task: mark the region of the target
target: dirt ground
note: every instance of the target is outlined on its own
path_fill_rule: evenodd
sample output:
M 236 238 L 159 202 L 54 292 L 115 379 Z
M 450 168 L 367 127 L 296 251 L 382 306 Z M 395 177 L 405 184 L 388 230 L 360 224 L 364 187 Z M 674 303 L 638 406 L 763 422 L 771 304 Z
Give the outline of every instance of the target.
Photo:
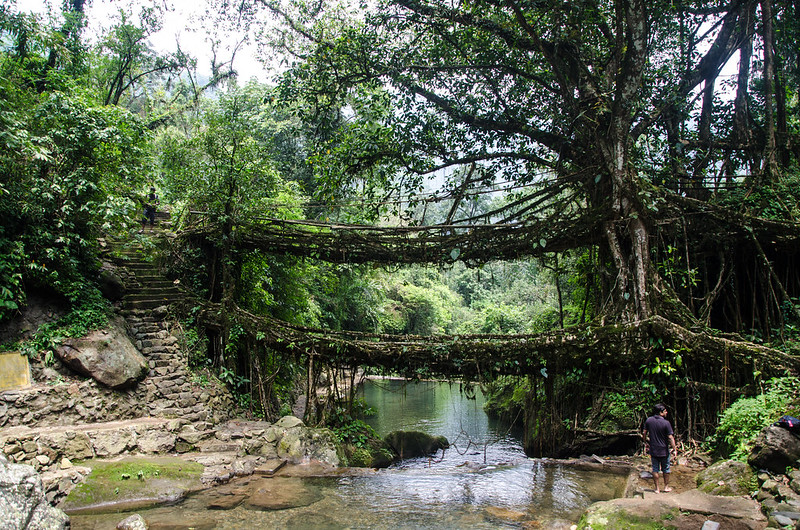
M 705 463 L 700 460 L 683 458 L 678 458 L 678 465 L 673 464 L 671 469 L 669 486 L 673 488 L 673 492 L 661 494 L 668 495 L 671 493 L 680 493 L 697 488 L 696 475 L 706 467 Z M 653 482 L 652 478 L 642 478 L 641 475 L 636 486 L 643 492 L 655 495 Z M 650 463 L 649 458 L 642 458 L 633 461 L 637 469 L 641 471 L 650 471 Z M 659 481 L 659 484 L 663 490 L 663 482 Z
M 635 512 L 642 516 L 652 516 L 653 520 L 659 520 L 665 512 L 665 507 L 675 509 L 671 502 L 682 493 L 688 492 L 697 488 L 696 477 L 707 465 L 700 459 L 678 458 L 678 465 L 673 465 L 669 484 L 674 491 L 655 494 L 653 480 L 649 477 L 645 478 L 640 475 L 635 485 L 637 492 L 642 494 L 641 498 L 627 500 L 632 502 L 627 507 L 630 512 Z M 766 520 L 760 521 L 748 518 L 733 517 L 714 512 L 713 498 L 707 512 L 697 513 L 686 511 L 680 511 L 678 515 L 668 519 L 661 519 L 665 528 L 680 530 L 697 530 L 701 528 L 706 520 L 720 523 L 720 530 L 759 530 L 766 527 Z M 637 469 L 641 471 L 649 470 L 649 458 L 633 461 Z M 720 506 L 720 512 L 726 511 Z M 664 483 L 659 483 L 662 488 Z

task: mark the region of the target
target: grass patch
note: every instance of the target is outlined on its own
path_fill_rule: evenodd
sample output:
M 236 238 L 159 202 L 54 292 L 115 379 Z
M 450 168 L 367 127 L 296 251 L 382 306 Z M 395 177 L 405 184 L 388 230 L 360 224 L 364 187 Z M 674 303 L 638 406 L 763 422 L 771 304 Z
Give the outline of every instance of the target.
M 86 480 L 71 491 L 64 502 L 65 509 L 77 509 L 84 507 L 142 499 L 151 499 L 174 500 L 197 486 L 204 468 L 202 464 L 169 457 L 155 457 L 151 458 L 129 458 L 114 462 L 98 461 L 91 461 L 86 464 L 93 468 Z
M 584 514 L 576 527 L 580 530 L 615 530 L 619 529 L 634 530 L 667 530 L 676 528 L 670 521 L 676 518 L 679 512 L 675 510 L 662 515 L 660 521 L 656 521 L 651 518 L 640 517 L 623 510 L 612 510 L 597 512 Z

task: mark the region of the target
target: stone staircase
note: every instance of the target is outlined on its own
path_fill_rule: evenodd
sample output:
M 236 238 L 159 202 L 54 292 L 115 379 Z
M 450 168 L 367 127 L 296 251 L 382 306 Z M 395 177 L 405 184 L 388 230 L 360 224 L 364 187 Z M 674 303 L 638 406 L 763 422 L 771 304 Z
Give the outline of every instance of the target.
M 146 400 L 149 415 L 155 417 L 179 417 L 186 420 L 216 423 L 228 419 L 234 407 L 233 399 L 227 392 L 213 385 L 201 388 L 193 384 L 186 353 L 180 348 L 179 339 L 182 333 L 178 322 L 172 315 L 172 308 L 186 300 L 186 293 L 174 282 L 167 279 L 154 259 L 148 255 L 142 243 L 145 238 L 162 243 L 175 235 L 169 232 L 170 220 L 168 212 L 158 211 L 155 229 L 146 228 L 146 234 L 116 249 L 113 243 L 111 249 L 117 265 L 127 270 L 127 290 L 121 301 L 122 311 L 128 325 L 129 332 L 137 348 L 147 359 L 150 371 L 144 382 L 147 391 Z
M 156 227 L 147 229 L 135 238 L 125 241 L 112 241 L 108 250 L 113 262 L 119 267 L 125 269 L 126 292 L 122 299 L 124 314 L 142 316 L 157 308 L 170 305 L 185 300 L 185 294 L 176 283 L 167 279 L 154 259 L 144 247 L 144 241 L 162 245 L 175 236 L 170 231 L 170 217 L 168 212 L 160 211 L 156 213 Z
M 108 260 L 125 284 L 126 292 L 119 303 L 117 321 L 121 318 L 131 340 L 147 361 L 149 368 L 148 376 L 131 390 L 112 390 L 89 378 L 73 374 L 62 366 L 50 367 L 36 366 L 34 383 L 30 387 L 0 392 L 0 450 L 11 462 L 29 464 L 42 473 L 64 473 L 64 460 L 109 457 L 130 453 L 158 453 L 194 450 L 193 435 L 182 438 L 180 432 L 202 431 L 213 437 L 214 428 L 236 415 L 236 404 L 230 392 L 216 381 L 193 376 L 187 367 L 187 356 L 180 346 L 182 330 L 170 307 L 186 298 L 184 292 L 162 274 L 156 262 L 150 258 L 145 247 L 171 236 L 167 229 L 169 219 L 162 214 L 156 228 L 125 242 L 107 242 Z M 103 433 L 102 437 L 87 437 L 78 433 Z M 120 440 L 118 445 L 108 440 Z
M 199 463 L 205 467 L 200 480 L 205 487 L 226 482 L 234 477 L 254 474 L 271 475 L 287 461 L 298 462 L 316 461 L 334 467 L 340 463 L 332 432 L 307 428 L 298 418 L 284 417 L 274 424 L 235 417 L 238 410 L 230 392 L 216 381 L 195 377 L 187 368 L 186 353 L 180 347 L 182 330 L 170 307 L 185 300 L 185 295 L 174 283 L 166 279 L 154 261 L 148 258 L 144 243 L 150 244 L 153 238 L 169 238 L 168 219 L 162 217 L 157 229 L 131 241 L 111 243 L 107 259 L 113 261 L 112 269 L 124 282 L 127 291 L 119 302 L 116 320 L 123 318 L 129 336 L 148 363 L 149 372 L 146 378 L 130 390 L 112 390 L 91 379 L 71 373 L 64 367 L 37 367 L 35 380 L 30 387 L 0 392 L 0 456 L 11 463 L 32 465 L 41 475 L 47 502 L 57 506 L 91 470 L 72 462 L 96 459 L 116 459 L 126 456 L 170 456 Z

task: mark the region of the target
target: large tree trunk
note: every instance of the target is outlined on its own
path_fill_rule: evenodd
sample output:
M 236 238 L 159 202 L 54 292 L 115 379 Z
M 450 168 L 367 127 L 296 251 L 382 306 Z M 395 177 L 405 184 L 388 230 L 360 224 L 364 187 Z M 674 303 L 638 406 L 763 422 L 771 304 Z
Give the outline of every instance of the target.
M 774 112 L 774 64 L 773 57 L 774 41 L 772 0 L 761 0 L 764 47 L 764 63 L 763 67 L 764 85 L 764 97 L 765 129 L 766 139 L 762 174 L 766 181 L 774 180 L 778 174 L 778 169 L 776 147 L 776 132 Z
M 756 167 L 752 149 L 752 133 L 749 125 L 750 117 L 748 98 L 750 74 L 750 68 L 753 49 L 752 31 L 748 31 L 748 36 L 743 42 L 739 49 L 740 53 L 739 68 L 737 80 L 737 88 L 734 103 L 733 125 L 731 133 L 731 143 L 736 146 L 746 146 L 751 173 Z M 750 26 L 755 15 L 754 6 L 749 13 Z

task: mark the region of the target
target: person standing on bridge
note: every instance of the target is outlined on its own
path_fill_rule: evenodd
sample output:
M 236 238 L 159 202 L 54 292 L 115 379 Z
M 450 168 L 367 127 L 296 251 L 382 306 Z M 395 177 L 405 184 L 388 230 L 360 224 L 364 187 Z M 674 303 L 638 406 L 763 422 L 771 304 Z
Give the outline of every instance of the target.
M 667 412 L 666 406 L 658 402 L 653 409 L 653 414 L 645 422 L 642 434 L 645 445 L 645 452 L 650 454 L 651 458 L 653 480 L 656 493 L 660 493 L 659 482 L 659 473 L 663 475 L 664 492 L 669 492 L 673 489 L 669 487 L 670 467 L 670 450 L 677 457 L 677 447 L 672 426 L 666 418 Z

